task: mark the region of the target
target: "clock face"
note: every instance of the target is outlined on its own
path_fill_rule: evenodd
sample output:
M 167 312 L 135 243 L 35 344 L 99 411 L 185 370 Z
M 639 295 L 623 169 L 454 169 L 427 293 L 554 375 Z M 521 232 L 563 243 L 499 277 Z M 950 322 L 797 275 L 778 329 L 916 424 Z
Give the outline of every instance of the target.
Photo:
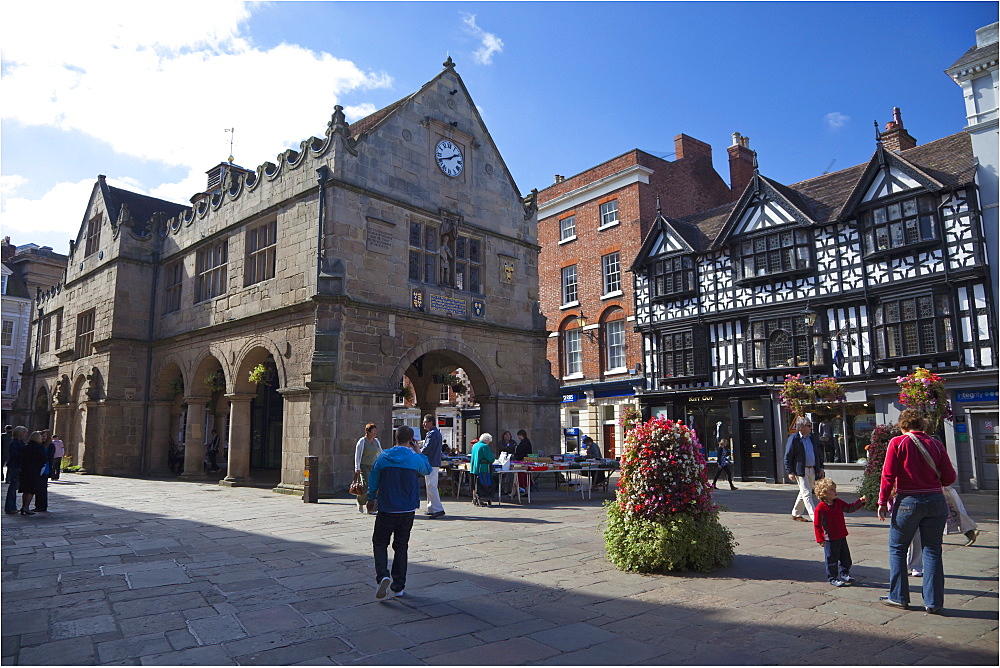
M 443 173 L 451 177 L 456 177 L 462 172 L 464 165 L 464 158 L 460 148 L 455 144 L 449 140 L 440 140 L 436 146 L 435 155 L 437 164 Z

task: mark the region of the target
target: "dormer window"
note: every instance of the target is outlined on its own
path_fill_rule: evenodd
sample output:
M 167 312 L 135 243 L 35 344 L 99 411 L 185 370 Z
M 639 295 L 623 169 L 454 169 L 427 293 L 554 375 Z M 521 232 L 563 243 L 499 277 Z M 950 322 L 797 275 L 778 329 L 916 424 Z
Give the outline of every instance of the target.
M 99 213 L 89 221 L 86 234 L 85 257 L 93 254 L 99 249 L 100 243 L 101 221 L 101 216 Z
M 908 252 L 922 247 L 935 245 L 938 240 L 934 201 L 931 196 L 919 196 L 891 203 L 861 212 L 858 217 L 863 231 L 865 255 L 891 254 L 897 251 Z
M 734 263 L 737 269 L 739 283 L 758 282 L 811 271 L 814 267 L 813 254 L 813 244 L 809 231 L 804 229 L 795 229 L 776 232 L 747 239 L 737 242 Z

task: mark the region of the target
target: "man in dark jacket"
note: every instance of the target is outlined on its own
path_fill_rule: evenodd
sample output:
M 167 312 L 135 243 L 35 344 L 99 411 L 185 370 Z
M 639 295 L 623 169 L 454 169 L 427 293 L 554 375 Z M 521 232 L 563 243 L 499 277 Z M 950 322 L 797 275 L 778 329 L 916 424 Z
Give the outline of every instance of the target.
M 6 480 L 8 487 L 5 498 L 5 513 L 14 514 L 18 512 L 18 506 L 17 491 L 19 486 L 22 452 L 25 446 L 25 439 L 28 429 L 22 425 L 13 429 L 7 464 Z
M 800 417 L 795 422 L 797 432 L 788 439 L 784 461 L 786 473 L 790 481 L 798 483 L 799 493 L 792 511 L 792 518 L 797 521 L 813 521 L 816 500 L 812 491 L 815 480 L 824 478 L 823 459 L 823 451 L 812 435 L 812 423 L 808 418 Z M 804 516 L 803 511 L 809 517 Z
M 438 482 L 442 457 L 443 440 L 441 432 L 437 427 L 437 420 L 433 414 L 428 413 L 423 418 L 422 425 L 425 432 L 422 452 L 427 458 L 431 466 L 431 472 L 425 476 L 425 486 L 427 498 L 426 514 L 434 519 L 445 515 L 439 492 Z
M 395 440 L 396 446 L 382 452 L 373 465 L 368 484 L 368 497 L 377 499 L 377 513 L 372 537 L 377 584 L 376 599 L 384 599 L 390 586 L 396 597 L 403 596 L 406 580 L 408 543 L 416 510 L 420 505 L 419 477 L 428 475 L 432 468 L 427 457 L 419 452 L 420 446 L 414 438 L 412 428 L 404 425 L 397 429 Z M 391 572 L 388 565 L 388 547 L 391 539 L 394 555 Z

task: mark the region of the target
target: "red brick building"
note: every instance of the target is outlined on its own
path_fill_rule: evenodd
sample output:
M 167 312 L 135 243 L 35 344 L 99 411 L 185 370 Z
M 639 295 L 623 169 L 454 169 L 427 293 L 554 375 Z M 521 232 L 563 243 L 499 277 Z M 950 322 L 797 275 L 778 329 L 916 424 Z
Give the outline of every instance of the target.
M 675 136 L 676 157 L 672 162 L 635 149 L 569 178 L 557 175 L 554 184 L 538 193 L 538 221 L 540 302 L 549 333 L 548 359 L 563 388 L 561 419 L 564 430 L 577 428 L 580 439 L 585 434 L 594 438 L 606 457 L 617 453 L 622 430 L 617 424 L 623 404 L 634 404 L 634 383 L 642 381 L 642 339 L 634 330 L 634 301 L 632 276 L 626 273 L 658 215 L 681 217 L 733 201 L 747 181 L 739 177 L 744 171 L 752 175 L 752 154 L 740 137 L 730 149 L 731 172 L 738 188 L 734 193 L 713 167 L 710 145 L 682 134 Z M 572 449 L 576 443 L 571 432 L 564 445 Z

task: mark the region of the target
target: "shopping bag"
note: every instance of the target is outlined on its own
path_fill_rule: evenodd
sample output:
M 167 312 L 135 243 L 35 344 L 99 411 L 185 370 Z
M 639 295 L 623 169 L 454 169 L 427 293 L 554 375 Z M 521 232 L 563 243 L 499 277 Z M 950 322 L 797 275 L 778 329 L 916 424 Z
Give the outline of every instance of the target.
M 367 488 L 366 485 L 362 479 L 360 472 L 355 472 L 352 482 L 349 488 L 349 493 L 356 496 L 364 494 Z

